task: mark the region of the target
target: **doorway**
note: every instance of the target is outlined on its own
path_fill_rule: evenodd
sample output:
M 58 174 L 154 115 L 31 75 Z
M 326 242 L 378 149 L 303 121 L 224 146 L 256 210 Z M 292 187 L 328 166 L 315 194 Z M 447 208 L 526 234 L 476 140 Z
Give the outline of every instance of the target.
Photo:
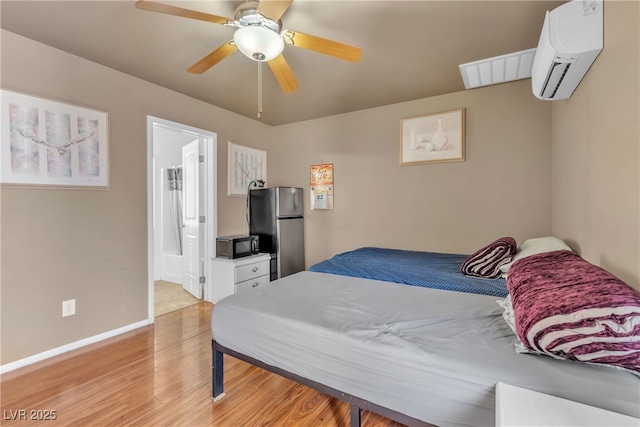
M 217 186 L 216 169 L 217 137 L 215 133 L 148 115 L 147 121 L 148 265 L 148 315 L 151 323 L 155 316 L 155 283 L 161 281 L 184 287 L 185 291 L 207 301 L 211 300 L 208 284 L 210 275 L 210 257 L 214 250 L 213 246 L 217 232 L 216 201 Z M 187 227 L 187 246 L 185 251 L 185 227 Z M 189 160 L 185 162 L 185 149 Z M 182 302 L 176 301 L 178 307 Z M 188 197 L 184 197 L 185 190 Z

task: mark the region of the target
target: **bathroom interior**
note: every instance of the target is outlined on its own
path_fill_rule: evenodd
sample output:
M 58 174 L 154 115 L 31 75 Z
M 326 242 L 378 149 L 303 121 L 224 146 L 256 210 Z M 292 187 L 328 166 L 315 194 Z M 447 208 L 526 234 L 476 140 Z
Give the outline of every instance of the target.
M 154 123 L 153 130 L 153 169 L 154 207 L 153 211 L 154 245 L 154 270 L 153 274 L 154 282 L 155 315 L 158 316 L 182 307 L 190 302 L 194 303 L 198 301 L 182 287 L 182 147 L 194 140 L 195 136 Z

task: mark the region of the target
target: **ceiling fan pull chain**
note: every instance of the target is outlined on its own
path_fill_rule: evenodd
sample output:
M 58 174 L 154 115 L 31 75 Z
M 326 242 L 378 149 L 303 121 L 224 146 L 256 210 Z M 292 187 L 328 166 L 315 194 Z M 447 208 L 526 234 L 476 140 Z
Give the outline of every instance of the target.
M 260 118 L 262 113 L 262 61 L 257 61 L 258 65 L 258 114 L 258 118 Z

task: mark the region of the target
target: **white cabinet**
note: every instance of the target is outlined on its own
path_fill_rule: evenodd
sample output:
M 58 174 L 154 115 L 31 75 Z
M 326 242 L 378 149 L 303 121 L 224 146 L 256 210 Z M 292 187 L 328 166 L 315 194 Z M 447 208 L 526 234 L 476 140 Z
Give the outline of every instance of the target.
M 249 291 L 258 287 L 267 285 L 270 280 L 270 254 L 259 254 L 251 256 L 235 259 L 212 258 L 211 264 L 212 280 L 212 301 L 214 304 L 224 297 L 240 292 Z
M 499 381 L 496 386 L 496 426 L 554 426 L 580 427 L 591 426 L 597 427 L 612 426 L 632 426 L 636 427 L 640 425 L 640 419 L 617 413 L 561 398 L 503 383 Z

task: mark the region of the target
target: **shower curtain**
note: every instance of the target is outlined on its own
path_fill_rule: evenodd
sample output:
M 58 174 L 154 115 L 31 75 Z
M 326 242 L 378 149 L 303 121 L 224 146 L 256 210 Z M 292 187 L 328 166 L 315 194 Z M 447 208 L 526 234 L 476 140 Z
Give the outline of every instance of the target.
M 167 175 L 169 195 L 168 199 L 169 203 L 169 209 L 171 213 L 172 228 L 174 229 L 174 233 L 178 255 L 182 255 L 182 225 L 183 221 L 182 204 L 182 191 L 183 187 L 182 172 L 182 166 L 175 166 L 167 169 Z

